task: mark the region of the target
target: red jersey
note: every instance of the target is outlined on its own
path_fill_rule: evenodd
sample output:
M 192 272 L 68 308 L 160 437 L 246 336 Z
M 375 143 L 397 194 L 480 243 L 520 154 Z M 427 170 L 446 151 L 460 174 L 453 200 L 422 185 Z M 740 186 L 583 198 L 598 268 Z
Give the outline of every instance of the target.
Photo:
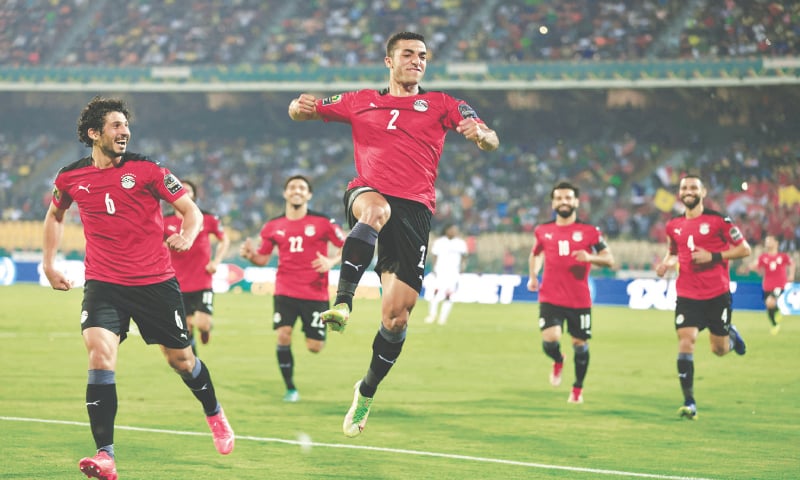
M 667 222 L 666 227 L 670 254 L 678 256 L 678 276 L 676 282 L 676 289 L 678 297 L 700 300 L 710 299 L 730 291 L 729 260 L 699 264 L 692 262 L 691 253 L 698 247 L 713 253 L 729 249 L 729 245 L 737 246 L 746 240 L 738 228 L 733 224 L 730 218 L 710 209 L 705 209 L 702 214 L 695 218 L 688 218 L 684 215 L 677 216 Z
M 203 211 L 203 227 L 189 250 L 184 252 L 170 250 L 172 264 L 182 292 L 193 292 L 212 289 L 212 275 L 205 268 L 212 257 L 212 251 L 210 238 L 212 234 L 220 241 L 225 234 L 218 217 L 210 213 Z M 173 213 L 164 217 L 164 238 L 181 231 L 182 223 L 182 218 Z
M 86 157 L 60 170 L 56 177 L 52 201 L 57 208 L 66 209 L 74 202 L 78 205 L 86 241 L 85 278 L 130 286 L 155 284 L 174 277 L 168 248 L 163 241 L 164 226 L 160 201 L 174 202 L 186 193 L 181 183 L 168 169 L 140 154 L 125 152 L 119 165 L 111 168 L 100 169 L 93 166 L 91 157 Z
M 264 255 L 270 254 L 277 245 L 278 251 L 278 266 L 276 278 L 275 295 L 281 295 L 304 300 L 329 301 L 328 282 L 328 272 L 319 273 L 312 267 L 312 263 L 317 257 L 317 253 L 327 256 L 329 242 L 338 248 L 344 244 L 345 236 L 341 228 L 331 219 L 320 213 L 309 211 L 302 219 L 290 220 L 284 214 L 267 222 L 260 232 L 261 240 L 258 253 Z
M 577 261 L 573 256 L 573 252 L 582 250 L 592 253 L 596 253 L 605 250 L 607 246 L 599 229 L 589 224 L 578 221 L 568 225 L 557 225 L 554 220 L 537 226 L 534 231 L 536 242 L 531 252 L 535 257 L 544 252 L 544 267 L 539 292 L 539 301 L 567 308 L 591 308 L 591 298 L 588 282 L 591 263 Z
M 788 268 L 793 262 L 790 256 L 782 251 L 774 254 L 764 253 L 759 256 L 758 261 L 758 269 L 763 272 L 763 279 L 762 283 L 763 291 L 767 292 L 777 289 L 783 289 L 788 281 Z
M 475 112 L 468 104 L 442 92 L 428 92 L 421 89 L 417 95 L 406 97 L 394 97 L 386 89 L 381 91 L 373 90 L 360 90 L 317 100 L 317 111 L 324 120 L 351 124 L 357 177 L 348 184 L 348 189 L 360 186 L 369 186 L 386 195 L 412 200 L 426 205 L 431 211 L 435 210 L 435 183 L 438 173 L 438 167 L 447 131 L 454 130 L 462 119 L 473 118 L 479 121 Z

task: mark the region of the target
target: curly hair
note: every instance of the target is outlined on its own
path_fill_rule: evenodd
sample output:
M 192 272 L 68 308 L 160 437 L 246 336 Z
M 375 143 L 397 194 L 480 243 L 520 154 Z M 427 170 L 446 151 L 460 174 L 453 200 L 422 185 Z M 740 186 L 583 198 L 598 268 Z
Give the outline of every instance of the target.
M 80 141 L 88 147 L 93 147 L 93 140 L 89 137 L 88 130 L 93 129 L 101 131 L 103 127 L 106 115 L 111 112 L 120 112 L 130 121 L 131 115 L 125 102 L 120 99 L 112 99 L 95 96 L 83 109 L 78 120 L 77 134 Z

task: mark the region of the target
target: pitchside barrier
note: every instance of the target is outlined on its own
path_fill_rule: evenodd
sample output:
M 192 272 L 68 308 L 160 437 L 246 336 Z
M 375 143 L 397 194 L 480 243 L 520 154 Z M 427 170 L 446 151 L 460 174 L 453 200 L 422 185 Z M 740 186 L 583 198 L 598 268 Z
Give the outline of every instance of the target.
M 647 278 L 643 272 L 642 277 L 620 278 L 590 278 L 589 283 L 594 305 L 626 306 L 630 308 L 644 310 L 649 309 L 670 310 L 674 308 L 676 296 L 674 279 Z M 454 302 L 488 304 L 538 301 L 538 294 L 527 290 L 528 277 L 514 274 L 487 274 L 465 273 L 460 276 L 457 289 L 451 297 Z M 216 293 L 232 292 L 237 293 L 248 292 L 259 295 L 270 295 L 273 291 L 276 271 L 276 267 L 244 267 L 228 263 L 220 265 L 213 279 L 213 288 Z M 0 285 L 9 285 L 20 282 L 37 283 L 46 287 L 50 285 L 43 274 L 39 259 L 0 257 Z M 761 285 L 755 282 L 732 281 L 731 286 L 734 308 L 745 310 L 760 310 L 764 309 Z M 779 299 L 779 307 L 784 315 L 800 315 L 800 283 L 790 283 Z M 77 288 L 84 284 L 84 266 L 82 261 L 65 259 L 57 261 L 57 267 L 67 275 Z M 362 279 L 357 292 L 359 298 L 378 298 L 380 294 L 380 284 L 377 275 L 369 270 Z M 429 273 L 423 281 L 422 297 L 427 299 L 433 294 L 429 288 L 432 277 Z M 332 294 L 334 293 L 340 270 L 332 270 L 329 274 Z

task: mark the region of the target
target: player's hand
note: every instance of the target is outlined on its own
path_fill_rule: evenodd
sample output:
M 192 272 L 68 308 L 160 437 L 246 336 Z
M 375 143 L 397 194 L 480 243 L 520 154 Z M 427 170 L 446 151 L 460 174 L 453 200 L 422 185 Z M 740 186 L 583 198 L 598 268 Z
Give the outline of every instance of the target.
M 575 260 L 579 262 L 586 263 L 590 262 L 591 260 L 590 254 L 585 250 L 577 250 L 572 252 L 572 255 Z
M 65 275 L 61 271 L 51 269 L 44 272 L 51 286 L 55 290 L 66 291 L 70 290 L 73 285 L 73 282 L 67 279 Z
M 314 118 L 317 113 L 316 104 L 317 98 L 313 95 L 304 93 L 299 95 L 299 97 L 295 99 L 290 103 L 288 112 L 290 117 L 294 120 L 306 120 Z
M 191 247 L 193 242 L 188 240 L 179 233 L 174 233 L 167 238 L 166 242 L 167 246 L 171 249 L 179 252 L 183 252 L 188 251 Z
M 479 122 L 472 118 L 465 118 L 459 122 L 456 131 L 462 134 L 467 139 L 474 142 L 480 142 L 486 134 L 482 129 Z
M 539 282 L 537 277 L 535 276 L 531 276 L 528 281 L 527 286 L 528 290 L 534 292 L 538 291 L 539 287 Z
M 692 262 L 696 264 L 703 264 L 708 263 L 712 261 L 712 253 L 699 247 L 695 247 L 697 248 L 691 253 Z
M 240 256 L 250 261 L 255 252 L 254 251 L 251 239 L 247 237 L 240 247 Z
M 211 261 L 206 265 L 205 269 L 208 273 L 212 275 L 216 273 L 218 266 L 216 262 Z
M 332 267 L 334 263 L 332 259 L 324 255 L 320 252 L 316 252 L 317 258 L 312 261 L 312 266 L 317 273 L 324 273 L 329 271 Z

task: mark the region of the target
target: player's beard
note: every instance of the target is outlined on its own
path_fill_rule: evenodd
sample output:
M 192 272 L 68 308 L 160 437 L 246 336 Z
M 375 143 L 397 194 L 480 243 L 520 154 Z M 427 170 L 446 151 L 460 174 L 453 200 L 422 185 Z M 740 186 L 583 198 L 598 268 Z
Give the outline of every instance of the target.
M 681 202 L 690 210 L 694 209 L 700 202 L 700 198 L 696 196 L 687 195 L 681 198 Z
M 556 209 L 556 214 L 565 219 L 571 217 L 575 211 L 575 207 L 567 206 L 562 206 Z

